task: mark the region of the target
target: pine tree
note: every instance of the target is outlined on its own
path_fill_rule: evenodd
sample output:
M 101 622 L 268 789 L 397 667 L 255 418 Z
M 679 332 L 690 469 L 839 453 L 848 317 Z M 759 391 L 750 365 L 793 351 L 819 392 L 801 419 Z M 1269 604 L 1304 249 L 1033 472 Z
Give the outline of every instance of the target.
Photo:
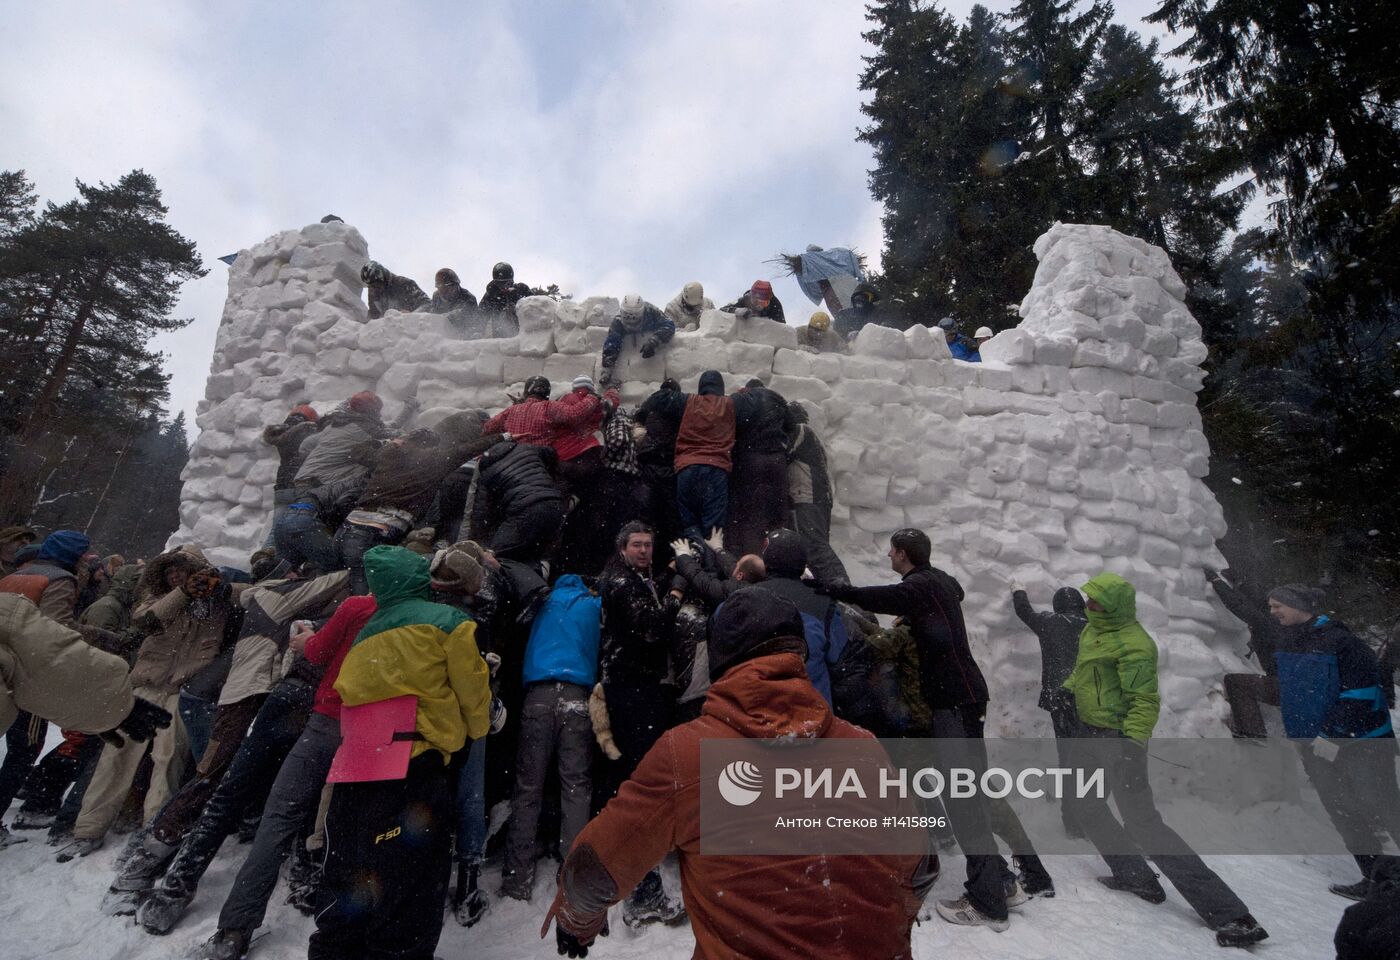
M 49 204 L 40 214 L 0 237 L 0 346 L 9 361 L 0 377 L 0 436 L 4 441 L 4 471 L 0 478 L 0 519 L 25 520 L 32 512 L 37 494 L 78 440 L 96 431 L 120 437 L 124 424 L 152 412 L 166 396 L 168 379 L 147 344 L 154 333 L 179 328 L 190 321 L 171 317 L 182 282 L 205 274 L 193 244 L 164 222 L 166 211 L 153 177 L 137 169 L 113 185 L 77 183 L 79 197 L 62 205 Z M 23 185 L 10 188 L 8 195 L 23 195 Z
M 1294 265 L 1307 305 L 1272 326 L 1266 338 L 1269 362 L 1290 380 L 1289 392 L 1269 394 L 1256 386 L 1259 374 L 1244 367 L 1235 389 L 1308 427 L 1282 435 L 1273 455 L 1294 465 L 1297 487 L 1312 495 L 1298 516 L 1333 539 L 1353 539 L 1400 577 L 1400 507 L 1389 497 L 1356 497 L 1354 492 L 1386 489 L 1400 467 L 1400 266 L 1393 255 L 1400 229 L 1400 47 L 1393 26 L 1393 5 L 1292 0 L 1165 0 L 1153 17 L 1184 36 L 1176 51 L 1194 64 L 1185 75 L 1186 89 L 1206 102 L 1213 146 L 1229 171 L 1248 178 L 1238 188 L 1242 194 L 1259 187 L 1274 198 L 1262 255 Z

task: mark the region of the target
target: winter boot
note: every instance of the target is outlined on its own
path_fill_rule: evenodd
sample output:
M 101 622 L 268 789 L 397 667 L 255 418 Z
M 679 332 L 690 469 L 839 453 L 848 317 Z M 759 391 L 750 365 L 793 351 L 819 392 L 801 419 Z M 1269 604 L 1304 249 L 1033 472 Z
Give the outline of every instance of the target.
M 1142 899 L 1153 904 L 1162 904 L 1166 898 L 1165 892 L 1154 873 L 1153 876 L 1140 883 L 1134 883 L 1111 875 L 1095 878 L 1103 885 L 1113 890 L 1132 893 Z
M 194 897 L 195 889 L 187 886 L 168 872 L 162 883 L 136 910 L 136 922 L 148 933 L 154 935 L 166 935 L 175 926 L 187 910 Z
M 12 824 L 16 829 L 25 830 L 34 830 L 47 829 L 54 823 L 55 813 L 48 811 L 27 811 L 21 808 L 14 817 Z
M 1331 884 L 1328 889 L 1331 893 L 1350 900 L 1359 901 L 1365 900 L 1370 890 L 1370 883 L 1369 879 L 1364 878 L 1352 884 Z
M 20 843 L 26 842 L 28 838 L 18 836 L 12 833 L 2 825 L 0 825 L 0 849 Z
M 175 846 L 149 836 L 129 857 L 104 897 L 101 907 L 103 913 L 110 916 L 127 916 L 135 914 L 138 904 L 154 886 L 177 850 Z
M 479 864 L 462 861 L 458 863 L 457 883 L 453 894 L 452 903 L 453 914 L 458 923 L 464 927 L 471 927 L 481 920 L 489 908 L 490 902 L 485 892 L 479 885 Z
M 1006 887 L 1006 905 L 1008 909 L 1020 906 L 1029 901 L 1031 897 L 1018 880 L 1012 880 Z
M 114 865 L 118 870 L 122 870 L 135 853 L 141 848 L 147 837 L 147 832 L 143 829 L 139 829 L 130 833 L 124 846 L 114 861 Z
M 72 838 L 67 844 L 60 848 L 55 857 L 56 862 L 65 863 L 77 858 L 88 856 L 103 846 L 103 838 Z
M 195 954 L 195 960 L 241 960 L 246 957 L 251 943 L 251 931 L 224 929 L 220 928 Z
M 957 925 L 978 926 L 985 926 L 996 932 L 1005 932 L 1009 927 L 1009 919 L 994 919 L 986 915 L 972 905 L 968 896 L 964 896 L 955 900 L 939 900 L 936 906 L 937 913 L 946 921 Z
M 1221 927 L 1216 932 L 1217 943 L 1223 947 L 1246 947 L 1259 942 L 1267 938 L 1269 933 L 1249 914 L 1230 922 Z
M 1019 888 L 1026 897 L 1052 898 L 1056 896 L 1053 881 L 1038 857 L 1014 857 L 1013 861 L 1019 871 L 1017 879 Z

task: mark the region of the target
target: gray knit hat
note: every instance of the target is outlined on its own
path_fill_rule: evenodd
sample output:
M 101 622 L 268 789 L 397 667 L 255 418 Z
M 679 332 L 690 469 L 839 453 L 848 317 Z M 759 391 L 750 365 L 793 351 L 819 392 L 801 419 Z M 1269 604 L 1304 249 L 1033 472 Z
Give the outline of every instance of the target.
M 1325 595 L 1322 590 L 1303 584 L 1295 583 L 1278 586 L 1269 592 L 1269 598 L 1298 611 L 1315 615 L 1324 612 Z

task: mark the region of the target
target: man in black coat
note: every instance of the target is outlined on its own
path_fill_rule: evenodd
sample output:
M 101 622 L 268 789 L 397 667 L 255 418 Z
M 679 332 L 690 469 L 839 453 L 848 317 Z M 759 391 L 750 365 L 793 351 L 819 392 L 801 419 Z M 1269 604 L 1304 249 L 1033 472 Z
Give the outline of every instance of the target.
M 638 764 L 673 721 L 675 689 L 668 681 L 670 640 L 683 594 L 679 586 L 668 589 L 667 571 L 653 572 L 654 532 L 644 524 L 634 521 L 623 526 L 616 538 L 617 551 L 601 576 L 602 626 L 600 655 L 602 684 L 614 741 L 621 753 L 595 781 L 595 807 L 600 808 L 632 774 Z M 678 919 L 683 908 L 665 895 L 659 872 L 653 869 L 634 889 L 624 905 L 624 920 L 630 926 L 656 921 L 671 922 Z
M 563 522 L 565 509 L 555 476 L 557 457 L 552 448 L 505 440 L 495 445 L 482 456 L 478 469 L 479 489 L 488 495 L 491 513 L 498 522 L 490 542 L 491 550 L 498 557 L 532 564 L 544 559 L 552 550 Z M 476 505 L 480 517 L 483 504 Z
M 903 527 L 892 535 L 888 557 L 901 582 L 895 585 L 864 587 L 827 584 L 823 588 L 829 595 L 873 612 L 896 615 L 911 631 L 919 653 L 920 688 L 933 714 L 934 738 L 951 741 L 939 758 L 947 765 L 984 769 L 987 763 L 985 747 L 981 745 L 989 696 L 984 677 L 970 650 L 961 608 L 964 592 L 956 578 L 930 565 L 931 541 L 921 530 Z M 946 804 L 958 842 L 965 852 L 994 849 L 993 830 L 1010 841 L 1024 872 L 1019 880 L 1024 893 L 1049 892 L 1054 888 L 1008 804 L 948 799 Z M 987 925 L 1000 932 L 1008 926 L 1008 896 L 1018 895 L 1014 876 L 1000 855 L 968 853 L 966 893 L 961 899 L 940 901 L 936 910 L 948 922 L 966 925 Z
M 733 395 L 736 428 L 730 489 L 744 493 L 730 500 L 724 540 L 738 554 L 759 553 L 768 531 L 786 526 L 787 508 L 787 470 L 788 428 L 792 422 L 786 399 L 754 378 Z
M 826 452 L 820 439 L 809 423 L 806 409 L 798 403 L 789 403 L 788 408 L 788 493 L 791 503 L 794 528 L 801 536 L 812 572 L 818 580 L 829 583 L 850 582 L 845 567 L 830 545 L 830 525 L 833 497 Z
M 1268 735 L 1260 705 L 1280 706 L 1280 690 L 1277 677 L 1278 669 L 1275 655 L 1282 637 L 1282 627 L 1269 615 L 1265 596 L 1245 589 L 1243 583 L 1234 583 L 1219 571 L 1206 567 L 1207 580 L 1229 612 L 1246 624 L 1250 634 L 1247 652 L 1255 656 L 1264 671 L 1264 675 L 1242 673 L 1224 675 L 1223 684 L 1226 700 L 1230 704 L 1232 716 L 1232 734 L 1237 738 L 1262 738 Z
M 1052 612 L 1038 611 L 1032 606 L 1024 589 L 1017 586 L 1011 596 L 1016 615 L 1036 634 L 1040 646 L 1042 662 L 1042 678 L 1038 706 L 1049 713 L 1057 742 L 1057 749 L 1062 765 L 1070 762 L 1068 741 L 1076 735 L 1077 717 L 1073 696 L 1062 686 L 1073 670 L 1078 655 L 1079 637 L 1087 625 L 1084 600 L 1078 590 L 1072 587 L 1061 587 L 1052 597 Z M 1083 836 L 1069 805 L 1061 804 L 1061 819 L 1068 836 L 1077 837 Z

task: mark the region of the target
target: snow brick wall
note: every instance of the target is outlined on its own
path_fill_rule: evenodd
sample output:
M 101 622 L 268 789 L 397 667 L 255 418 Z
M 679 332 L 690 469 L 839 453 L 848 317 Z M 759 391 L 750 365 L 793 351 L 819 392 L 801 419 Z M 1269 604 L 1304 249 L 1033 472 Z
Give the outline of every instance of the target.
M 1011 612 L 1011 583 L 1023 584 L 1041 609 L 1059 585 L 1077 585 L 1106 568 L 1137 585 L 1139 618 L 1159 642 L 1163 707 L 1159 735 L 1224 735 L 1220 676 L 1239 667 L 1242 627 L 1213 599 L 1200 568 L 1225 565 L 1214 543 L 1226 531 L 1221 509 L 1204 483 L 1210 455 L 1195 402 L 1206 352 L 1198 325 L 1184 305 L 1185 287 L 1162 250 L 1103 226 L 1056 224 L 1034 245 L 1040 267 L 1019 311 L 1023 321 L 983 346 L 981 365 L 953 361 L 941 336 L 927 329 L 864 328 L 846 356 L 799 352 L 794 327 L 711 311 L 649 361 L 626 349 L 618 364 L 625 402 L 633 407 L 668 375 L 692 390 L 703 369 L 721 369 L 731 390 L 756 375 L 785 397 L 803 402 L 826 442 L 837 493 L 831 540 L 858 584 L 893 580 L 884 556 L 890 532 L 908 524 L 930 533 L 936 563 L 958 576 L 968 594 L 964 609 L 974 645 L 992 688 L 991 734 L 1049 735 L 1048 718 L 1034 706 L 1039 679 L 1038 644 Z M 276 453 L 260 443 L 260 431 L 305 399 L 324 412 L 362 388 L 379 392 L 391 419 L 410 395 L 422 402 L 419 423 L 430 425 L 457 408 L 500 409 L 528 376 L 543 373 L 561 395 L 580 372 L 598 377 L 598 356 L 617 300 L 598 296 L 575 302 L 532 297 L 519 304 L 520 334 L 512 339 L 463 341 L 440 315 L 393 313 L 369 322 L 358 275 L 369 247 L 354 227 L 331 222 L 281 233 L 240 254 L 230 270 L 229 291 L 184 484 L 180 528 L 170 543 L 197 542 L 219 562 L 243 565 L 269 529 Z

